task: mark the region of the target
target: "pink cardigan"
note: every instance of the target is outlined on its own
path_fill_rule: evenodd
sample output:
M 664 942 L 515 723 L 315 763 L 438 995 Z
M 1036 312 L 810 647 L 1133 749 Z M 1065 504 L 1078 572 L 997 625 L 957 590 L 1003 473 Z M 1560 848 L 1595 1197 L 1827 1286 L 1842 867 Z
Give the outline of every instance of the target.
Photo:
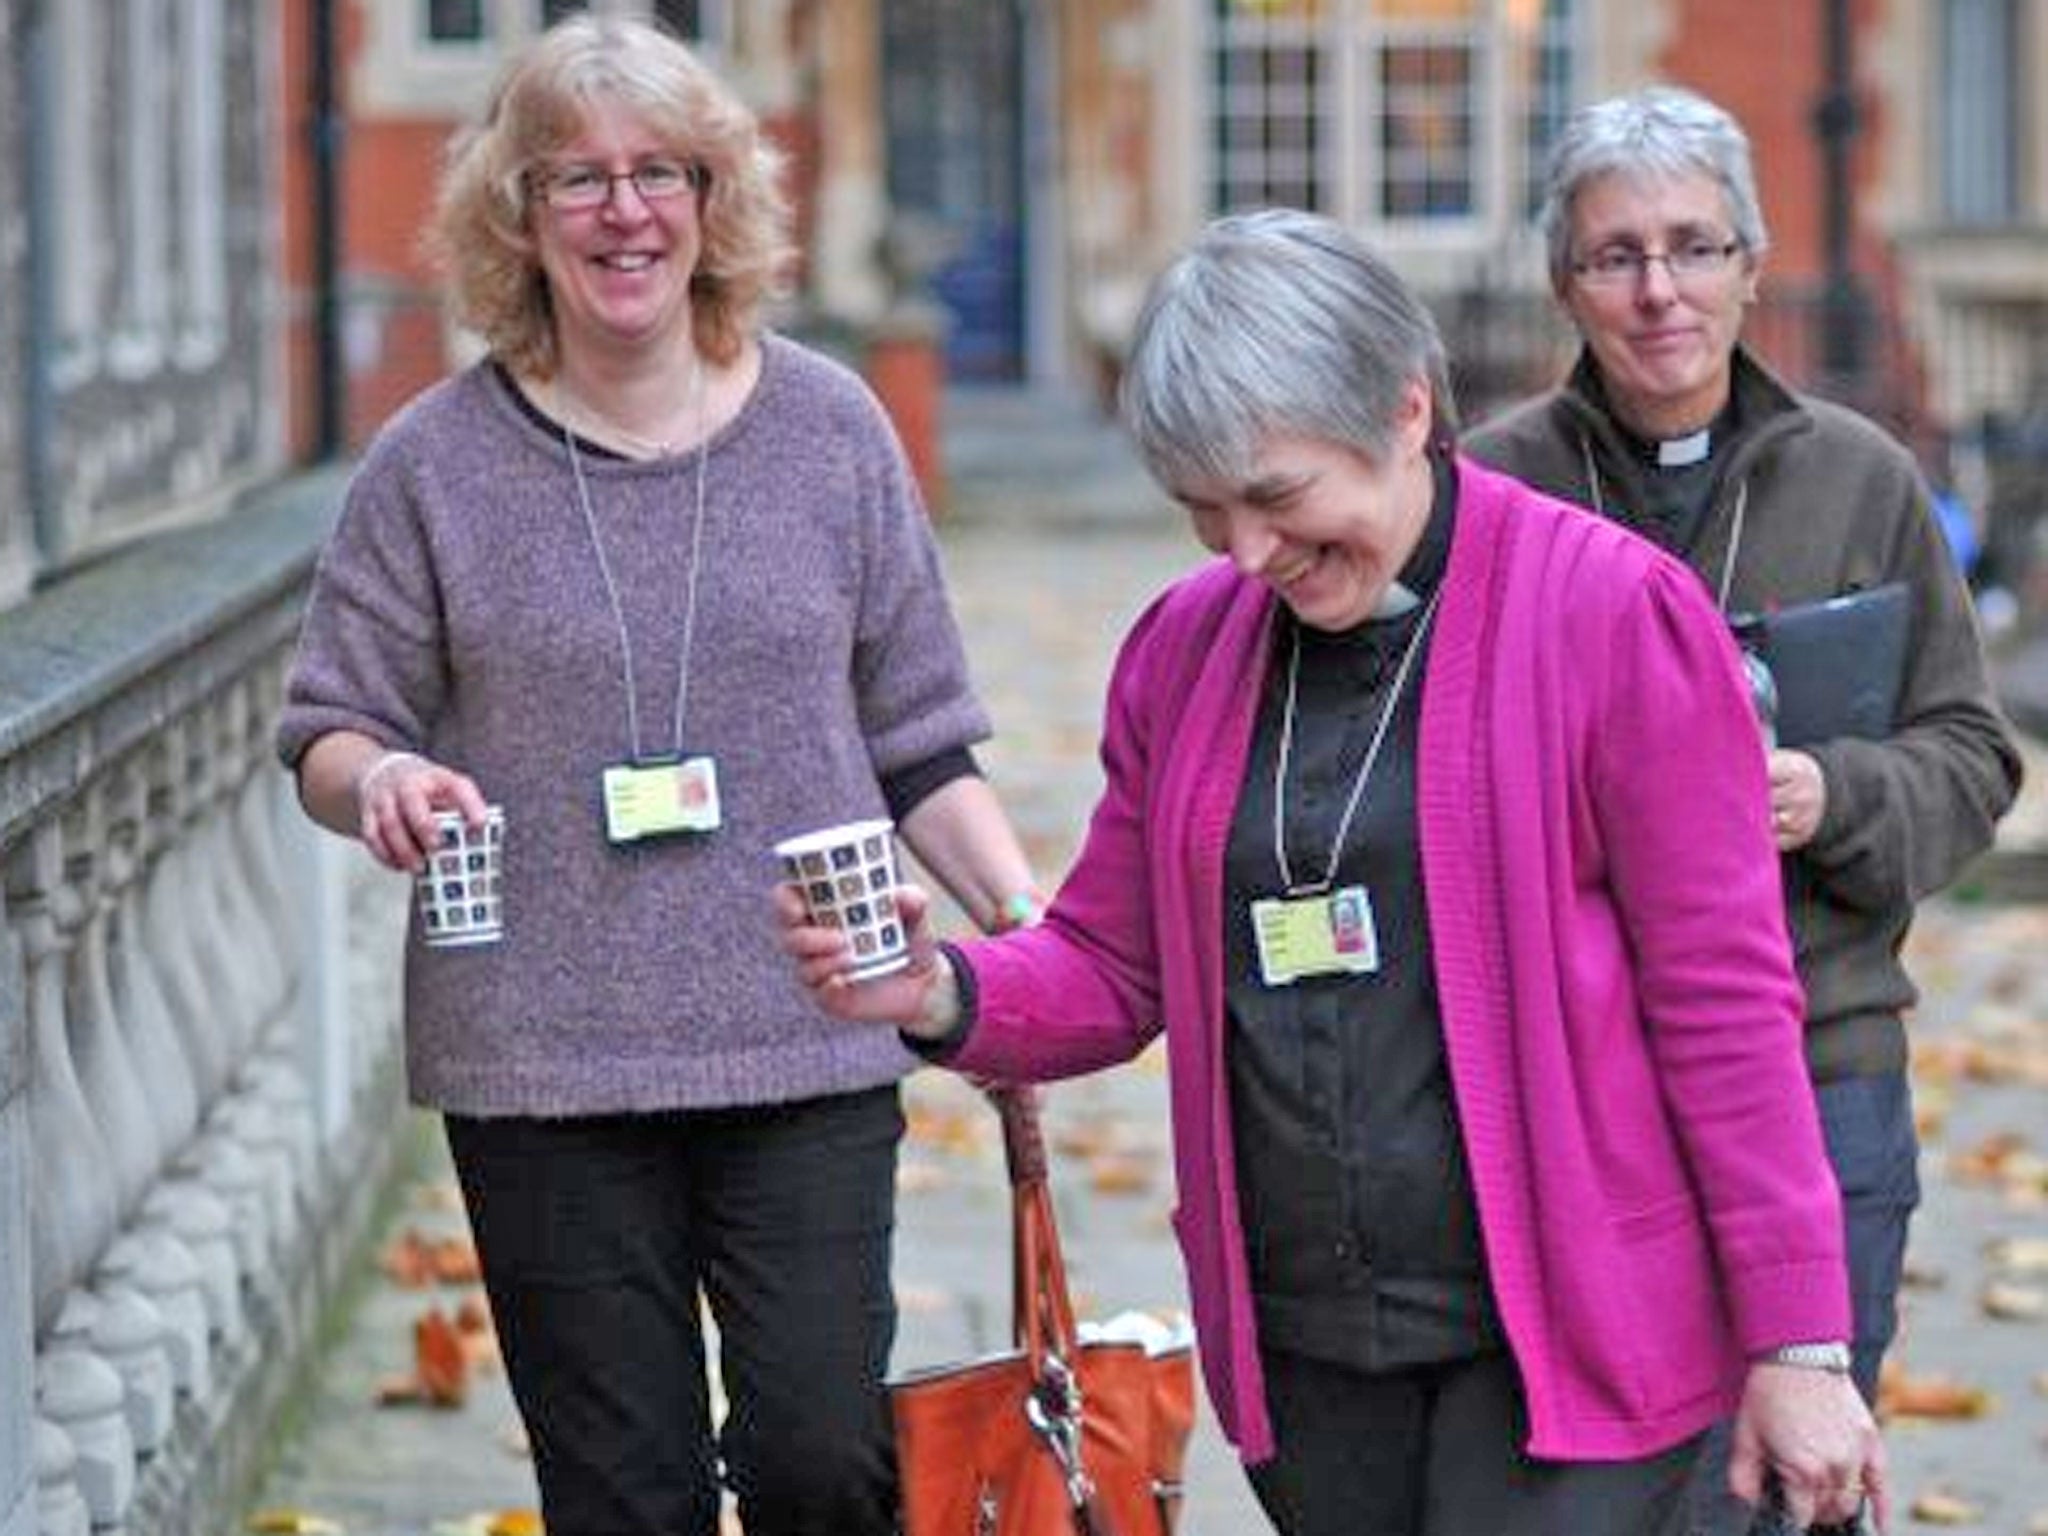
M 1462 459 L 1456 529 L 1424 685 L 1417 772 L 1422 858 L 1450 1070 L 1495 1293 L 1527 1397 L 1530 1455 L 1563 1460 L 1634 1459 L 1673 1445 L 1735 1408 L 1747 1357 L 1780 1343 L 1849 1335 L 1840 1211 L 1800 1053 L 1800 997 L 1787 945 L 1758 734 L 1728 635 L 1694 574 L 1619 528 Z M 1223 855 L 1268 659 L 1272 594 L 1218 560 L 1166 591 L 1127 636 L 1111 683 L 1102 753 L 1107 782 L 1079 858 L 1042 927 L 965 946 L 979 998 L 978 1021 L 955 1065 L 980 1074 L 1040 1079 L 1084 1073 L 1129 1059 L 1163 1026 L 1168 1035 L 1180 1240 L 1207 1384 L 1223 1428 L 1251 1463 L 1273 1452 L 1235 1185 L 1224 1037 Z

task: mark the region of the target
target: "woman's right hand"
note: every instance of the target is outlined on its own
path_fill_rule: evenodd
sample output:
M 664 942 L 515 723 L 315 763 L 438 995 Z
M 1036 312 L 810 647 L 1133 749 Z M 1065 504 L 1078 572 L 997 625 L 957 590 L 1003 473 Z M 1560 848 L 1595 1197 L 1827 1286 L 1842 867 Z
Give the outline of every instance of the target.
M 936 1041 L 958 1024 L 958 994 L 951 966 L 939 949 L 928 925 L 929 896 L 915 885 L 898 886 L 896 893 L 898 912 L 908 936 L 910 964 L 884 976 L 856 980 L 851 974 L 854 956 L 846 934 L 840 929 L 813 922 L 798 887 L 786 882 L 775 887 L 773 898 L 781 945 L 794 963 L 798 977 L 824 1013 L 849 1022 L 892 1025 L 914 1037 Z
M 465 774 L 408 751 L 384 751 L 365 758 L 353 777 L 359 838 L 380 863 L 394 870 L 416 874 L 424 865 L 427 853 L 438 843 L 437 812 L 457 810 L 473 828 L 483 825 L 487 802 L 477 784 Z

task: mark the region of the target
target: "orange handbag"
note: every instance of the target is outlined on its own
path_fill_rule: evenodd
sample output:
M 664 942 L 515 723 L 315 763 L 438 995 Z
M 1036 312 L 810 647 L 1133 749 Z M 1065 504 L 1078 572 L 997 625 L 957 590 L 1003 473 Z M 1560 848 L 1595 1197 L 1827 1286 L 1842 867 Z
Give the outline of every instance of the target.
M 890 1381 L 902 1491 L 904 1536 L 1169 1536 L 1178 1520 L 1183 1459 L 1194 1413 L 1193 1347 L 1183 1342 L 1153 1353 L 1142 1343 L 1082 1337 L 1077 1333 L 1054 1219 L 1034 1094 L 1027 1088 L 989 1090 L 1002 1119 L 1013 1201 L 1013 1349 L 905 1374 Z

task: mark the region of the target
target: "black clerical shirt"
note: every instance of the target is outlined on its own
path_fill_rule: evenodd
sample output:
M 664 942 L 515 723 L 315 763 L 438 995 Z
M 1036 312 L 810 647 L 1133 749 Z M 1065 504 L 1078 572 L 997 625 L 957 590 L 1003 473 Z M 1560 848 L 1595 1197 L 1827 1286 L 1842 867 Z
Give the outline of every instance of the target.
M 1425 632 L 1337 862 L 1335 886 L 1363 885 L 1372 901 L 1381 956 L 1377 974 L 1311 978 L 1276 987 L 1262 982 L 1248 913 L 1252 900 L 1282 893 L 1274 845 L 1274 778 L 1294 635 L 1300 638 L 1297 708 L 1282 818 L 1295 881 L 1320 879 L 1353 784 L 1407 648 L 1444 573 L 1454 518 L 1455 470 L 1440 457 L 1430 523 L 1400 577 L 1423 601 L 1412 611 L 1332 635 L 1305 628 L 1281 611 L 1250 758 L 1226 853 L 1228 1061 L 1240 1196 L 1262 1345 L 1374 1371 L 1460 1358 L 1500 1347 L 1501 1336 L 1486 1282 L 1470 1179 L 1454 1114 L 1433 971 L 1415 818 L 1416 747 L 1428 636 Z

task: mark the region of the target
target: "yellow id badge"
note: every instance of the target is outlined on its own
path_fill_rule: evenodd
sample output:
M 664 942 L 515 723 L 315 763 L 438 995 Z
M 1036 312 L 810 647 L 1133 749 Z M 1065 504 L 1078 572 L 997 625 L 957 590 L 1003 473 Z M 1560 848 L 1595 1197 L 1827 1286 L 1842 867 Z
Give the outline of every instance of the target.
M 1262 979 L 1269 986 L 1285 986 L 1308 976 L 1375 973 L 1379 968 L 1379 950 L 1371 901 L 1365 887 L 1355 885 L 1313 896 L 1265 898 L 1253 901 L 1250 911 Z
M 603 795 L 608 839 L 615 845 L 669 834 L 713 832 L 721 823 L 721 815 L 714 760 L 706 755 L 675 761 L 611 765 L 603 771 Z

